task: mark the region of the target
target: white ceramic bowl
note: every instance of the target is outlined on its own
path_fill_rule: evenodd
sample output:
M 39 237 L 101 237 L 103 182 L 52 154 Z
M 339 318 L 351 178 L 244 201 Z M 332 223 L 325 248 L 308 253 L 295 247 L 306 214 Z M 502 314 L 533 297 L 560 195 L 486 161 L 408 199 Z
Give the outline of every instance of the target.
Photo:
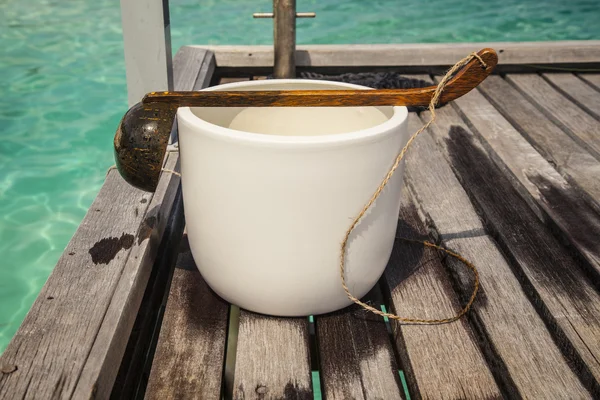
M 314 108 L 260 109 L 258 119 L 236 118 L 239 127 L 264 123 L 271 134 L 253 133 L 227 128 L 243 108 L 181 108 L 177 112 L 179 133 L 184 205 L 188 236 L 193 257 L 204 279 L 216 293 L 226 300 L 248 310 L 277 316 L 303 316 L 333 311 L 351 304 L 341 287 L 339 269 L 340 244 L 348 227 L 383 179 L 398 152 L 408 139 L 406 107 L 336 108 L 335 112 Z M 401 166 L 372 208 L 356 228 L 349 241 L 346 270 L 347 284 L 356 297 L 364 296 L 378 281 L 390 257 L 397 225 L 403 170 Z M 205 89 L 213 90 L 367 89 L 360 86 L 334 82 L 303 80 L 263 80 L 228 84 Z M 349 120 L 352 127 L 357 123 L 364 129 L 347 131 Z M 272 134 L 280 128 L 282 135 Z

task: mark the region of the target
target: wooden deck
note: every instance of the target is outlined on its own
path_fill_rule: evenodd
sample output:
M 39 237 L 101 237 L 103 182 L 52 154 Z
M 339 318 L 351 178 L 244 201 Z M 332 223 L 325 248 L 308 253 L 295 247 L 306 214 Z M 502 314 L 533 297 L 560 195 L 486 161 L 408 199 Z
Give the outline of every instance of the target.
M 154 195 L 127 186 L 115 170 L 110 172 L 102 189 L 12 342 L 0 359 L 0 398 L 228 399 L 353 399 L 483 399 L 498 398 L 573 399 L 600 398 L 600 74 L 579 71 L 600 66 L 600 42 L 578 42 L 546 45 L 509 44 L 500 55 L 500 75 L 489 77 L 477 91 L 439 109 L 437 123 L 417 140 L 408 154 L 398 236 L 432 240 L 460 253 L 477 265 L 482 288 L 472 310 L 463 319 L 451 324 L 425 326 L 391 323 L 355 307 L 312 318 L 274 318 L 247 312 L 224 302 L 209 289 L 194 265 L 185 234 L 179 177 L 164 173 Z M 471 292 L 470 276 L 463 266 L 428 248 L 398 240 L 383 278 L 367 297 L 371 303 L 404 316 L 440 318 L 457 312 Z M 483 45 L 425 46 L 411 59 L 408 46 L 392 46 L 377 60 L 372 48 L 324 47 L 301 49 L 303 69 L 329 72 L 395 69 L 421 79 L 435 81 L 438 77 L 430 75 Z M 176 90 L 195 90 L 224 81 L 259 79 L 268 72 L 269 53 L 264 49 L 237 47 L 183 47 L 174 60 Z M 429 118 L 427 111 L 409 116 L 409 130 L 416 130 Z M 178 169 L 177 146 L 171 146 L 165 162 L 168 169 Z

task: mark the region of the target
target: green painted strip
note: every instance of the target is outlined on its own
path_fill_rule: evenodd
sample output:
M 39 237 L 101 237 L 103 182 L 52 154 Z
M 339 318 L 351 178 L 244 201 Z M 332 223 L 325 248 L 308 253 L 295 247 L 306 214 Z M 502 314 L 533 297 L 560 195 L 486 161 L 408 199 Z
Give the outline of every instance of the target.
M 312 378 L 313 394 L 313 398 L 316 400 L 322 400 L 321 390 L 320 385 L 320 375 L 319 371 L 312 371 Z
M 386 309 L 385 305 L 381 305 L 380 307 L 383 312 L 386 313 L 387 313 L 387 309 Z M 389 322 L 389 320 L 387 316 L 383 316 L 385 322 Z
M 402 370 L 398 370 L 399 373 L 404 391 L 406 400 L 411 400 L 410 394 L 408 388 L 405 377 L 404 373 Z

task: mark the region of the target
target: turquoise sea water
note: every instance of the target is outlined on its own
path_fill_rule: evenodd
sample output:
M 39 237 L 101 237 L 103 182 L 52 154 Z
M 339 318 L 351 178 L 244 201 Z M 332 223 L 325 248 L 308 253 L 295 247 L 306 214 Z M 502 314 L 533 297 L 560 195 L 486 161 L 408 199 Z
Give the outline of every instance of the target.
M 115 127 L 126 109 L 126 92 L 119 0 L 0 0 L 0 161 L 0 353 L 13 335 L 102 184 L 107 168 L 113 164 L 111 145 Z M 556 40 L 569 39 L 600 39 L 600 2 L 596 0 L 575 0 L 568 2 L 556 0 L 385 0 L 298 0 L 298 11 L 316 11 L 318 16 L 313 20 L 298 20 L 298 43 L 381 43 Z M 171 0 L 171 31 L 174 51 L 183 44 L 271 44 L 272 20 L 252 20 L 252 12 L 270 11 L 272 0 Z

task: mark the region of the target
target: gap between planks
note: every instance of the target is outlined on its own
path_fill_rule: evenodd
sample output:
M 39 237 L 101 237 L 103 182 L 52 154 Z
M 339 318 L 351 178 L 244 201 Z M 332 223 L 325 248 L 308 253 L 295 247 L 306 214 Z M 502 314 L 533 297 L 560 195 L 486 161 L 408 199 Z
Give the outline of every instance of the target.
M 438 120 L 434 127 L 430 129 L 435 135 L 446 156 L 464 154 L 462 160 L 469 155 L 482 154 L 474 166 L 464 167 L 460 175 L 467 192 L 480 193 L 475 197 L 491 227 L 499 236 L 500 242 L 513 260 L 524 273 L 519 279 L 525 284 L 526 292 L 530 294 L 537 292 L 532 301 L 539 306 L 539 310 L 555 329 L 555 334 L 567 353 L 575 353 L 578 360 L 576 364 L 588 386 L 597 393 L 597 380 L 600 375 L 599 365 L 597 360 L 600 348 L 594 339 L 600 331 L 600 327 L 598 319 L 600 303 L 598 293 L 583 273 L 578 264 L 532 213 L 530 209 L 517 209 L 492 214 L 502 208 L 495 208 L 494 204 L 518 206 L 523 200 L 511 193 L 512 188 L 506 176 L 497 172 L 493 175 L 496 168 L 483 156 L 487 152 L 474 142 L 470 144 L 466 140 L 470 131 L 452 108 L 447 107 L 438 111 Z M 471 115 L 491 117 L 491 112 L 478 111 L 477 107 L 487 106 L 481 102 L 471 102 L 465 112 Z M 503 195 L 496 195 L 496 200 L 482 200 L 484 196 L 488 195 L 501 186 L 503 178 L 506 182 Z M 485 182 L 471 179 L 476 176 L 475 171 L 492 174 L 488 178 L 494 183 L 488 187 Z M 498 141 L 501 137 L 512 142 L 518 140 L 488 133 L 484 135 Z M 453 168 L 460 168 L 461 162 L 452 158 Z M 573 297 L 574 292 L 589 299 L 581 304 L 579 296 Z M 518 229 L 521 233 L 516 236 L 510 229 Z M 509 223 L 503 221 L 512 218 L 513 222 Z M 542 269 L 537 270 L 533 267 L 539 265 Z M 428 118 L 428 113 L 424 113 L 423 118 Z M 537 227 L 527 230 L 522 230 L 527 227 Z
M 556 89 L 578 106 L 597 119 L 600 120 L 600 94 L 593 85 L 589 84 L 575 75 L 570 73 L 546 73 L 541 76 Z
M 316 337 L 318 344 L 318 355 L 320 362 L 320 374 L 324 397 L 328 399 L 395 399 L 402 399 L 402 386 L 392 345 L 385 321 L 382 317 L 353 304 L 339 311 L 315 317 Z M 382 297 L 378 284 L 362 300 L 379 309 L 382 304 Z
M 425 135 L 417 140 L 407 158 L 407 172 L 410 188 L 418 200 L 419 207 L 440 236 L 445 245 L 457 251 L 475 263 L 479 270 L 481 279 L 481 292 L 473 310 L 469 315 L 470 321 L 476 329 L 484 353 L 496 380 L 500 384 L 504 395 L 511 397 L 517 393 L 525 397 L 566 397 L 568 393 L 576 392 L 583 397 L 589 396 L 577 377 L 567 364 L 542 320 L 532 306 L 505 259 L 485 230 L 463 189 L 439 152 L 430 136 Z M 469 281 L 463 265 L 452 261 L 448 264 L 453 267 L 453 274 L 459 288 L 464 288 L 463 295 L 470 291 Z M 418 128 L 421 124 L 411 119 L 409 123 L 410 131 Z M 418 164 L 420 159 L 428 159 L 427 163 Z M 506 326 L 511 326 L 512 333 L 506 330 Z M 438 114 L 446 109 L 438 109 Z
M 595 207 L 590 205 L 573 188 L 521 135 L 479 91 L 475 90 L 453 102 L 452 109 L 456 110 L 465 121 L 470 129 L 477 134 L 494 163 L 510 181 L 540 219 L 549 225 L 560 238 L 566 240 L 580 254 L 588 273 L 597 287 L 600 285 L 600 242 L 592 238 L 600 237 L 600 217 Z M 459 117 L 454 120 L 463 121 Z M 525 81 L 521 76 L 520 81 Z
M 500 398 L 501 393 L 479 347 L 477 335 L 473 330 L 466 316 L 455 323 L 431 325 L 401 324 L 391 320 L 396 348 L 413 398 Z M 392 311 L 402 316 L 435 319 L 448 317 L 456 314 L 462 307 L 439 256 L 438 251 L 418 243 L 411 243 L 397 239 L 382 281 L 388 292 Z M 405 186 L 403 191 L 397 236 L 418 240 L 432 240 L 428 237 L 425 225 L 419 217 L 415 202 Z
M 539 75 L 533 74 L 510 74 L 506 76 L 506 80 L 512 84 L 540 110 L 551 120 L 558 125 L 568 134 L 576 140 L 590 152 L 595 157 L 600 160 L 600 123 L 593 117 L 577 106 L 577 104 L 566 97 L 553 87 Z
M 577 188 L 592 206 L 600 209 L 600 161 L 596 160 L 591 154 L 568 135 L 564 133 L 562 129 L 551 121 L 514 87 L 500 76 L 489 76 L 479 87 L 480 91 L 494 106 L 534 148 Z
M 173 278 L 150 376 L 145 398 L 150 399 L 195 398 L 219 399 L 221 395 L 223 365 L 227 332 L 228 312 L 229 305 L 213 293 L 201 276 L 193 260 L 186 235 L 182 243 Z

